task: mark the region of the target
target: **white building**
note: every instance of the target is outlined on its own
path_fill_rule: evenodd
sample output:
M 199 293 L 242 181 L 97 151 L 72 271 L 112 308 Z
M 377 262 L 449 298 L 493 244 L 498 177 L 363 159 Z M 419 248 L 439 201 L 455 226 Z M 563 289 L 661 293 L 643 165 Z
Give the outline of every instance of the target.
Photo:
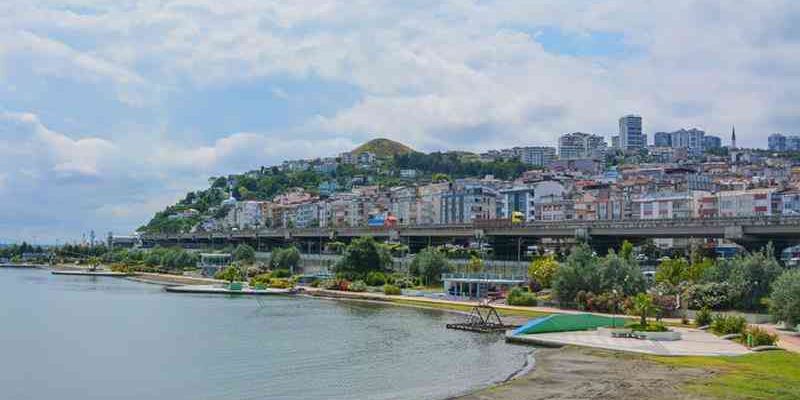
M 597 135 L 579 132 L 575 132 L 562 135 L 559 139 L 559 158 L 563 160 L 591 158 L 601 158 L 604 156 L 607 146 L 605 139 L 601 136 Z

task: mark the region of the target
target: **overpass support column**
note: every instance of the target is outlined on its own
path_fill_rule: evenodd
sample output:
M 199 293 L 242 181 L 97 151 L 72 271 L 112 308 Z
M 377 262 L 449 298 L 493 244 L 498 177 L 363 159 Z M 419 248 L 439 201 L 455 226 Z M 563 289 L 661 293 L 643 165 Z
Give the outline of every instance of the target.
M 744 238 L 743 230 L 742 226 L 726 226 L 724 229 L 724 238 L 728 240 L 733 241 L 740 240 Z
M 589 242 L 591 237 L 590 238 L 590 233 L 589 228 L 576 228 L 575 231 L 575 239 L 580 242 Z

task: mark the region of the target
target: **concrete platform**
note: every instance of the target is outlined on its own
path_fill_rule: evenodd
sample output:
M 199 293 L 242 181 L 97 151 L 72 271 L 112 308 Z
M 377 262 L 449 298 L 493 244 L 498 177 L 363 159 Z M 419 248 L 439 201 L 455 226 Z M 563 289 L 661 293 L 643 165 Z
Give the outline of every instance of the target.
M 125 277 L 130 276 L 130 274 L 121 272 L 105 271 L 94 271 L 72 270 L 55 270 L 50 272 L 54 275 L 61 275 L 84 276 L 109 277 Z
M 218 285 L 186 285 L 182 286 L 168 286 L 164 288 L 167 292 L 179 293 L 214 294 L 241 295 L 288 295 L 293 294 L 296 292 L 291 289 L 276 289 L 272 288 L 262 289 L 251 289 L 246 287 L 241 290 L 231 290 L 226 287 Z
M 736 356 L 751 353 L 746 347 L 735 342 L 724 340 L 710 333 L 694 329 L 673 328 L 682 334 L 682 339 L 677 341 L 658 341 L 622 338 L 613 338 L 594 331 L 581 331 L 511 336 L 507 331 L 506 338 L 509 342 L 524 343 L 547 347 L 560 347 L 569 345 L 646 354 L 664 356 Z

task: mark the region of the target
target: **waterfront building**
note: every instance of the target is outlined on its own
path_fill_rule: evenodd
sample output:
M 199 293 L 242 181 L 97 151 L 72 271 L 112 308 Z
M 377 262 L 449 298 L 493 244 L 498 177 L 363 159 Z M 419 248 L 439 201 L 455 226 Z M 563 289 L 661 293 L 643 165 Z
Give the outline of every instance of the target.
M 559 139 L 559 158 L 563 160 L 568 159 L 601 158 L 605 155 L 607 144 L 605 140 L 602 136 L 579 132 L 574 132 L 562 135 Z
M 647 141 L 642 129 L 642 117 L 637 115 L 627 115 L 619 118 L 619 147 L 625 151 L 642 149 L 646 147 Z

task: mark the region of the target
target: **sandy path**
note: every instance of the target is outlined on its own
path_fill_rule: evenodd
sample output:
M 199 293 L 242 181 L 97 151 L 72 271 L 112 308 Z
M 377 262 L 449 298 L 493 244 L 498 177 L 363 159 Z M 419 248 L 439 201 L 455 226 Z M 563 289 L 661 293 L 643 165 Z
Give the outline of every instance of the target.
M 579 348 L 567 347 L 560 349 L 540 349 L 535 353 L 536 367 L 532 372 L 508 383 L 457 398 L 457 400 L 535 400 L 622 399 L 652 400 L 659 399 L 682 400 L 699 400 L 707 398 L 681 392 L 680 386 L 688 381 L 698 378 L 708 377 L 711 373 L 707 371 L 694 369 L 678 369 L 644 360 L 639 357 Z

